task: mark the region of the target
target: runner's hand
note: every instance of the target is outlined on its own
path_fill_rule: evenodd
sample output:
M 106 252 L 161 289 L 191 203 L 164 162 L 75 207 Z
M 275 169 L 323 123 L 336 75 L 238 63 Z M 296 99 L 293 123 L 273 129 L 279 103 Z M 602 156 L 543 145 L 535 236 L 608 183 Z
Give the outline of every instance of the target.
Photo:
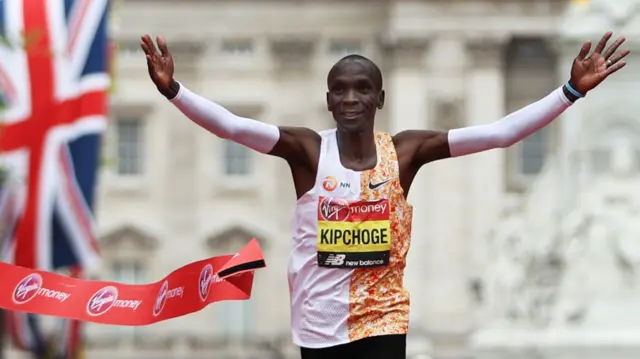
M 625 49 L 617 53 L 615 52 L 625 40 L 623 37 L 618 39 L 610 46 L 605 50 L 607 43 L 612 36 L 612 32 L 607 32 L 598 43 L 593 53 L 587 57 L 591 48 L 591 41 L 585 42 L 577 57 L 575 59 L 571 71 L 571 78 L 570 82 L 574 89 L 585 95 L 589 91 L 596 87 L 610 75 L 626 66 L 626 61 L 620 61 L 629 54 L 629 50 Z
M 169 53 L 165 38 L 158 36 L 156 40 L 160 51 L 157 50 L 154 43 L 149 35 L 145 35 L 141 37 L 141 46 L 146 55 L 149 75 L 159 91 L 166 96 L 171 92 L 171 87 L 173 82 L 174 68 L 173 56 Z

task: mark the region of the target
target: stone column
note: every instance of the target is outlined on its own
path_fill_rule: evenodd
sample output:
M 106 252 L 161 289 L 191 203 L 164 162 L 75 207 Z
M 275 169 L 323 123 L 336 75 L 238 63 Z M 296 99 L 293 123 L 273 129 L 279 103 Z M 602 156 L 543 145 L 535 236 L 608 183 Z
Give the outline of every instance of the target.
M 583 99 L 578 101 L 559 118 L 554 123 L 557 127 L 558 134 L 557 157 L 560 175 L 560 184 L 561 188 L 558 192 L 556 207 L 560 213 L 566 213 L 574 207 L 577 195 L 580 191 L 590 188 L 592 177 L 588 174 L 581 179 L 576 163 L 580 151 L 590 147 L 584 143 L 590 130 L 589 115 L 589 103 Z M 569 79 L 573 61 L 582 45 L 581 39 L 559 39 L 552 43 L 554 48 L 558 55 L 558 78 L 557 85 L 559 86 Z M 619 86 L 612 86 L 608 80 L 607 86 L 615 87 L 617 93 L 622 92 Z M 583 160 L 588 162 L 588 155 L 583 151 Z
M 388 121 L 388 132 L 393 135 L 408 129 L 425 129 L 427 125 L 427 115 L 425 61 L 428 44 L 427 39 L 407 39 L 397 40 L 383 44 L 386 98 L 385 110 Z M 424 200 L 426 196 L 425 189 L 426 185 L 424 175 L 418 175 L 415 179 L 411 188 L 408 199 L 414 206 L 412 237 L 411 248 L 405 273 L 405 285 L 411 294 L 411 319 L 416 327 L 424 327 L 425 314 L 425 305 L 428 301 L 429 293 L 427 284 L 424 279 L 426 254 L 430 238 L 427 218 L 429 210 Z
M 200 179 L 198 162 L 199 152 L 197 137 L 200 129 L 187 119 L 176 115 L 176 111 L 168 101 L 164 101 L 158 104 L 160 114 L 156 124 L 149 124 L 153 127 L 163 127 L 163 134 L 157 132 L 148 136 L 149 140 L 163 138 L 166 158 L 159 159 L 165 180 L 162 187 L 164 202 L 162 206 L 165 210 L 166 236 L 167 241 L 163 245 L 174 248 L 166 251 L 168 257 L 162 258 L 162 270 L 171 270 L 185 263 L 185 256 L 190 255 L 183 250 L 184 243 L 196 243 L 200 228 L 198 209 L 201 196 L 198 192 Z M 197 60 L 202 53 L 203 48 L 198 43 L 184 42 L 178 42 L 172 45 L 173 56 L 180 59 L 180 78 L 193 92 L 202 93 L 202 86 L 196 66 Z M 211 154 L 202 154 L 206 156 Z
M 272 65 L 272 77 L 274 92 L 271 103 L 272 107 L 272 114 L 277 118 L 277 123 L 281 125 L 304 126 L 313 126 L 314 122 L 310 115 L 316 113 L 317 103 L 325 103 L 324 94 L 320 93 L 309 94 L 313 87 L 315 51 L 318 43 L 316 37 L 290 37 L 277 37 L 269 39 L 269 47 Z
M 472 282 L 479 278 L 488 258 L 484 258 L 485 250 L 489 231 L 496 226 L 501 211 L 503 207 L 503 197 L 505 185 L 505 174 L 506 168 L 505 151 L 497 150 L 472 155 L 466 170 L 466 177 L 474 179 L 469 182 L 470 188 L 468 201 L 477 205 L 470 206 L 471 211 L 468 224 L 469 228 L 468 232 L 470 244 L 473 250 L 469 254 L 472 259 L 469 269 L 469 278 Z M 468 74 L 465 87 L 467 125 L 471 126 L 490 123 L 498 120 L 505 115 L 505 99 L 503 67 L 505 40 L 501 38 L 482 38 L 468 39 L 466 46 L 468 58 Z
M 318 103 L 324 103 L 324 95 L 320 93 L 311 93 L 313 74 L 313 63 L 317 45 L 317 39 L 313 37 L 289 35 L 291 36 L 279 36 L 268 39 L 269 52 L 271 57 L 272 67 L 273 97 L 270 98 L 270 111 L 271 123 L 279 125 L 310 127 L 315 129 L 314 118 L 317 112 Z M 280 179 L 274 182 L 275 190 L 271 192 L 273 203 L 290 203 L 292 207 L 285 209 L 286 213 L 292 213 L 295 196 L 293 181 Z M 284 161 L 277 160 L 275 173 L 281 174 L 290 173 L 288 166 Z M 279 227 L 289 233 L 290 218 L 286 216 L 279 216 Z
M 267 40 L 272 67 L 270 71 L 273 93 L 269 95 L 269 118 L 264 121 L 279 125 L 309 127 L 316 130 L 320 129 L 316 122 L 318 104 L 324 102 L 324 93 L 311 91 L 314 82 L 313 67 L 317 44 L 317 38 L 291 35 L 272 37 Z M 296 201 L 296 195 L 288 164 L 283 160 L 263 155 L 259 161 L 271 161 L 269 175 L 274 180 L 264 181 L 274 187 L 269 189 L 261 188 L 265 201 L 273 211 L 264 215 L 271 215 L 277 225 L 278 237 L 269 245 L 270 266 L 276 273 L 285 273 L 290 253 L 292 232 L 290 226 L 291 219 Z M 288 301 L 278 300 L 288 291 L 286 280 L 278 280 L 272 287 L 271 293 L 261 295 L 268 303 L 270 299 L 280 304 L 260 311 L 260 323 L 282 323 L 281 318 L 289 318 Z M 281 333 L 286 329 L 279 327 L 275 328 L 264 325 L 259 330 L 270 338 Z
M 423 220 L 429 229 L 425 254 L 427 265 L 424 275 L 428 289 L 428 300 L 426 304 L 427 328 L 431 334 L 434 348 L 434 357 L 460 357 L 465 349 L 466 336 L 469 329 L 469 295 L 467 279 L 469 255 L 469 211 L 474 205 L 469 203 L 470 184 L 473 180 L 473 176 L 469 177 L 466 167 L 471 161 L 467 158 L 461 159 L 448 159 L 427 165 L 422 171 L 423 180 L 427 187 L 421 205 L 428 208 Z M 430 45 L 428 64 L 428 100 L 429 128 L 444 131 L 465 125 L 465 70 L 466 54 L 464 40 L 456 35 L 438 34 Z

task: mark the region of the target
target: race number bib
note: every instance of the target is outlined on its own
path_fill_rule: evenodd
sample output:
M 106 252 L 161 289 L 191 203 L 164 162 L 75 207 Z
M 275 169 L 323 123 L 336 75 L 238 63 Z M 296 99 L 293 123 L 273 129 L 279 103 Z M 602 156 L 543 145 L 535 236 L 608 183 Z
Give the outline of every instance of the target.
M 386 266 L 389 262 L 391 246 L 391 236 L 389 214 L 389 203 L 387 199 L 371 201 L 350 201 L 328 197 L 320 197 L 318 204 L 318 236 L 317 241 L 318 257 L 318 265 L 322 267 L 343 268 L 360 268 Z

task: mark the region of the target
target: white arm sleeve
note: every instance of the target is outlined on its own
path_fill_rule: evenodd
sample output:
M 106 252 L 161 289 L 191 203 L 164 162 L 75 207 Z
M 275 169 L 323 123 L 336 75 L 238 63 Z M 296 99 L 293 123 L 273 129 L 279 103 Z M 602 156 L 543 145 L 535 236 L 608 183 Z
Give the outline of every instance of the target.
M 195 123 L 221 138 L 230 140 L 248 147 L 262 153 L 269 153 L 277 143 L 280 137 L 280 132 L 278 127 L 255 120 L 237 116 L 225 108 L 192 92 L 181 84 L 177 95 L 170 101 L 185 115 Z
M 451 157 L 457 157 L 497 148 L 506 148 L 524 139 L 547 125 L 565 111 L 572 104 L 564 94 L 561 87 L 557 89 L 542 99 L 506 116 L 498 121 L 488 124 L 468 127 L 451 130 L 448 134 L 448 139 Z

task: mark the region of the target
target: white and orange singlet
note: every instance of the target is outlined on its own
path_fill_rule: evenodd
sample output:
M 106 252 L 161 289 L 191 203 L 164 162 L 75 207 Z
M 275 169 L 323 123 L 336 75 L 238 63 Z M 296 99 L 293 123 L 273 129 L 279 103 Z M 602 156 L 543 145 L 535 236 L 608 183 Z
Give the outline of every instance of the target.
M 291 299 L 293 339 L 296 345 L 309 348 L 320 348 L 343 344 L 373 336 L 407 333 L 409 321 L 409 296 L 403 285 L 403 276 L 411 234 L 412 208 L 405 200 L 400 183 L 397 155 L 390 134 L 376 131 L 377 164 L 373 169 L 359 172 L 343 168 L 340 159 L 335 129 L 321 132 L 322 142 L 315 186 L 297 201 L 294 217 L 292 221 L 293 245 L 288 272 Z

